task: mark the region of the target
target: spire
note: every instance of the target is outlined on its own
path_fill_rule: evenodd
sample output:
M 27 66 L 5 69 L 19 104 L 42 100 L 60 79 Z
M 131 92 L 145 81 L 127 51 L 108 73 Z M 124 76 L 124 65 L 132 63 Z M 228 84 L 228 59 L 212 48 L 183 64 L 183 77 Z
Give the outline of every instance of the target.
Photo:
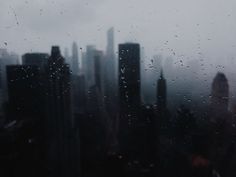
M 160 79 L 164 79 L 163 72 L 163 68 L 161 68 L 160 77 Z
M 167 90 L 166 81 L 163 75 L 163 70 L 161 67 L 160 77 L 157 82 L 157 104 L 162 111 L 166 109 L 167 95 Z

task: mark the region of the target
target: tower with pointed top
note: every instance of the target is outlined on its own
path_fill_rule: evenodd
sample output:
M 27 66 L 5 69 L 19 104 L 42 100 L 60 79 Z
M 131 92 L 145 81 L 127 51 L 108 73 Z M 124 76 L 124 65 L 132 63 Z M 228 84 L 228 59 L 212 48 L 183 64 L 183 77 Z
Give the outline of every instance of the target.
M 212 85 L 211 98 L 210 102 L 212 110 L 215 110 L 219 113 L 225 113 L 228 111 L 229 97 L 229 86 L 228 81 L 224 73 L 218 72 L 213 81 Z
M 161 111 L 166 110 L 167 98 L 167 94 L 166 79 L 165 79 L 163 74 L 163 70 L 161 69 L 160 77 L 159 77 L 157 85 L 157 105 L 158 107 Z

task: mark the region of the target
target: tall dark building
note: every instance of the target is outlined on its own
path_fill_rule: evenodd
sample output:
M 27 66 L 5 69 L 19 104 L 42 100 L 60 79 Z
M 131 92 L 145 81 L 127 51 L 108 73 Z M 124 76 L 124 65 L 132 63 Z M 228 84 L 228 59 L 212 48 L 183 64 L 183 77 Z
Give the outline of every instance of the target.
M 163 71 L 161 69 L 160 78 L 158 79 L 157 88 L 157 106 L 160 111 L 166 110 L 166 106 L 167 94 L 166 81 L 163 75 Z
M 79 105 L 78 103 L 78 108 L 81 110 L 85 110 L 86 104 L 86 96 L 85 81 L 85 76 L 83 75 L 79 75 L 78 78 L 78 101 Z
M 119 47 L 119 90 L 120 104 L 121 114 L 124 114 L 126 116 L 131 117 L 131 119 L 126 120 L 131 123 L 136 119 L 136 112 L 141 104 L 140 89 L 140 48 L 139 44 L 129 43 L 125 43 L 127 44 L 120 44 Z
M 49 161 L 48 159 L 49 166 L 49 170 L 53 175 L 58 177 L 69 176 L 75 176 L 76 171 L 79 167 L 75 165 L 73 159 L 77 158 L 77 153 L 72 150 L 75 146 L 73 136 L 74 138 L 74 124 L 71 113 L 71 76 L 69 66 L 65 63 L 64 59 L 61 55 L 59 47 L 53 45 L 52 49 L 50 58 L 49 58 L 46 75 L 47 85 L 46 83 L 47 104 L 48 134 Z
M 121 151 L 126 154 L 132 153 L 134 149 L 132 149 L 135 145 L 133 132 L 137 125 L 139 117 L 139 112 L 141 104 L 140 87 L 140 44 L 132 43 L 119 44 L 119 104 L 120 108 L 119 135 L 119 139 Z
M 42 68 L 43 67 L 47 64 L 49 56 L 48 54 L 44 53 L 27 53 L 23 55 L 22 58 L 22 64 L 25 65 L 32 65 L 37 66 Z
M 38 66 L 24 65 L 9 65 L 11 66 L 7 66 L 7 79 L 8 87 L 9 107 L 9 111 L 8 118 L 11 120 L 26 120 L 43 119 L 43 106 L 42 85 L 40 73 L 40 69 Z
M 211 107 L 212 109 L 217 111 L 218 112 L 224 112 L 224 113 L 228 111 L 229 97 L 229 86 L 228 81 L 226 77 L 223 73 L 218 72 L 213 81 L 212 86 L 211 97 L 210 104 L 211 102 Z
M 95 79 L 95 84 L 101 92 L 101 86 L 102 82 L 101 84 L 102 78 L 102 67 L 101 63 L 102 65 L 103 56 L 103 52 L 101 51 L 95 51 L 94 62 L 94 70 L 95 74 L 94 72 L 95 76 L 94 75 Z
M 79 73 L 79 60 L 78 62 L 79 58 L 78 47 L 75 41 L 72 45 L 72 67 L 71 65 L 72 69 L 72 74 L 74 75 L 78 75 Z
M 73 109 L 73 113 L 74 115 L 78 115 L 79 113 L 83 113 L 85 111 L 86 105 L 86 94 L 85 83 L 85 79 L 84 75 L 72 75 L 72 95 Z

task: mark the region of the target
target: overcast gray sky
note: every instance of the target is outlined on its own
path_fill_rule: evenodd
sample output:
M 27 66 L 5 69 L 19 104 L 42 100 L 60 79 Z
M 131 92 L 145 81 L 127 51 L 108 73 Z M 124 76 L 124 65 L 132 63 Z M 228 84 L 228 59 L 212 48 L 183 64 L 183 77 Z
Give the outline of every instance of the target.
M 50 52 L 50 45 L 57 44 L 63 48 L 66 46 L 70 47 L 73 40 L 75 40 L 81 48 L 88 44 L 95 44 L 99 49 L 104 49 L 106 44 L 106 31 L 109 27 L 114 26 L 116 33 L 116 43 L 128 41 L 140 42 L 145 48 L 145 53 L 149 56 L 156 54 L 170 55 L 174 57 L 197 58 L 201 57 L 205 59 L 224 62 L 236 55 L 236 13 L 235 9 L 236 5 L 236 0 L 1 0 L 0 11 L 0 48 L 7 48 L 11 51 L 15 51 L 20 54 L 31 51 L 35 52 L 39 51 Z M 7 42 L 7 46 L 3 43 Z

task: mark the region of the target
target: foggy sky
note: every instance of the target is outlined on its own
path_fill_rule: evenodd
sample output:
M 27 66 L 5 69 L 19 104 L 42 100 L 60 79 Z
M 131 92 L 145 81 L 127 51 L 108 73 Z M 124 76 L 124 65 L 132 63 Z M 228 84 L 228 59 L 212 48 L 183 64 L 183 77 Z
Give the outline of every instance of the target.
M 227 63 L 235 63 L 234 58 L 236 51 L 236 12 L 234 9 L 236 6 L 236 0 L 140 0 L 38 0 L 1 0 L 0 11 L 0 48 L 6 48 L 10 51 L 15 51 L 20 54 L 27 52 L 35 52 L 39 51 L 46 52 L 50 52 L 50 46 L 56 44 L 61 46 L 62 51 L 64 47 L 70 47 L 72 42 L 76 41 L 79 47 L 83 48 L 88 44 L 94 44 L 100 49 L 105 49 L 106 43 L 106 32 L 109 27 L 115 26 L 116 43 L 128 41 L 138 42 L 145 47 L 145 54 L 149 57 L 155 54 L 160 54 L 174 58 L 197 59 L 201 58 L 210 62 L 223 64 Z

